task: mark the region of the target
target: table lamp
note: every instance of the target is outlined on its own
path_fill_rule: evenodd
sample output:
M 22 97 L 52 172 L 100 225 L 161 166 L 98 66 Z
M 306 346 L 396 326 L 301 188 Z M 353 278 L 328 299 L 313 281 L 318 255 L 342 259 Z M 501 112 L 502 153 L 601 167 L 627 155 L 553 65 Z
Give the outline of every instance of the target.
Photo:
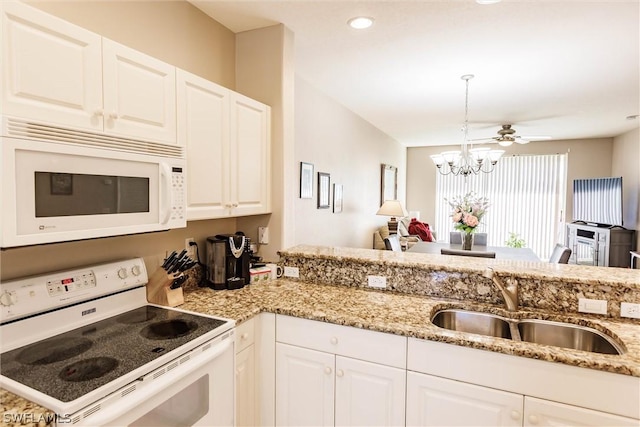
M 396 200 L 386 200 L 377 212 L 377 215 L 382 215 L 391 217 L 388 223 L 389 233 L 392 234 L 397 234 L 398 224 L 396 217 L 403 217 L 407 215 L 405 210 L 400 201 Z

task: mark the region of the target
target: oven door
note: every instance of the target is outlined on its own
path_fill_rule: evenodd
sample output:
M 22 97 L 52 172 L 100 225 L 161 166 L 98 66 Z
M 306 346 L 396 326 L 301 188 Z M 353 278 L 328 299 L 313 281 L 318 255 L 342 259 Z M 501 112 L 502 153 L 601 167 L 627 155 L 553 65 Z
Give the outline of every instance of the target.
M 155 156 L 63 144 L 7 138 L 2 138 L 2 247 L 19 246 L 163 230 L 186 226 L 183 186 L 182 177 L 184 160 L 162 158 Z
M 72 415 L 69 421 L 77 425 L 104 426 L 156 427 L 173 426 L 177 427 L 198 426 L 234 426 L 235 403 L 234 374 L 234 339 L 229 337 L 203 353 L 187 367 L 178 367 L 168 371 L 152 381 L 148 386 L 144 386 L 124 397 L 120 398 L 118 402 L 102 408 L 94 414 L 78 422 L 74 422 Z

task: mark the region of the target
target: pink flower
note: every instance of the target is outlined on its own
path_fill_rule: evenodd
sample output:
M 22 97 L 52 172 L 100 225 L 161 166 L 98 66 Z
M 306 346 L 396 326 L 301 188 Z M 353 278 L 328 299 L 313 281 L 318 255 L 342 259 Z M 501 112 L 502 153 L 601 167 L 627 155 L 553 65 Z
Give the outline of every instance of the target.
M 479 221 L 477 217 L 473 215 L 469 214 L 470 215 L 466 215 L 463 220 L 466 225 L 470 227 L 476 227 L 479 223 Z
M 462 218 L 462 213 L 459 212 L 452 215 L 452 221 L 455 223 L 459 223 Z

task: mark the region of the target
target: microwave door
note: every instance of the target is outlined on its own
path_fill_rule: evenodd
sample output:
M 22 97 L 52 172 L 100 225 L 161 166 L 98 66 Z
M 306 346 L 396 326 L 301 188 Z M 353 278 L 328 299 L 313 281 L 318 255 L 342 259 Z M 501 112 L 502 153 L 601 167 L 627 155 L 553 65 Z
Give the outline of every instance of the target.
M 171 207 L 162 209 L 161 205 L 170 204 L 173 196 L 171 180 L 182 173 L 182 167 L 163 166 L 163 162 L 150 156 L 46 143 L 2 139 L 5 145 L 13 141 L 14 149 L 10 151 L 3 147 L 3 165 L 8 164 L 13 167 L 4 168 L 3 180 L 11 183 L 3 183 L 3 247 L 34 244 L 164 230 L 175 226 L 167 219 L 171 212 Z M 186 221 L 176 226 L 186 226 Z

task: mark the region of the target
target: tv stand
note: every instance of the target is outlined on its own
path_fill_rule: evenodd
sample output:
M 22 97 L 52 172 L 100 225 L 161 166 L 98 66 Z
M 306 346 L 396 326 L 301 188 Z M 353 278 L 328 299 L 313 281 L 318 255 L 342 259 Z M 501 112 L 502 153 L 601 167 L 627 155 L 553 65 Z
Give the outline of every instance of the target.
M 622 228 L 601 227 L 583 224 L 571 223 L 567 225 L 567 231 L 566 244 L 572 251 L 569 263 L 574 264 L 615 267 L 630 267 L 630 251 L 635 250 L 635 230 L 629 230 Z

